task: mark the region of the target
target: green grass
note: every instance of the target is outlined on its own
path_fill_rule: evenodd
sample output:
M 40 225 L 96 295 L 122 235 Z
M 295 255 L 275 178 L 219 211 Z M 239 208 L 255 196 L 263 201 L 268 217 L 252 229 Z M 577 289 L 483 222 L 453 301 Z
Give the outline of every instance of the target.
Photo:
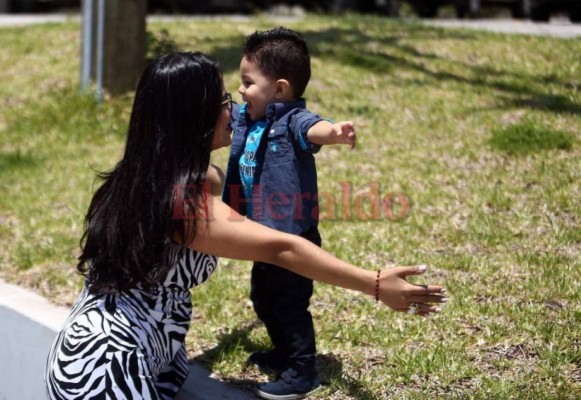
M 538 152 L 543 150 L 560 149 L 569 150 L 573 147 L 574 137 L 570 132 L 556 131 L 542 127 L 538 127 L 531 123 L 525 123 L 512 125 L 495 130 L 489 142 L 492 147 L 511 154 L 520 154 L 524 155 Z
M 578 328 L 581 322 L 581 186 L 579 134 L 581 130 L 581 41 L 431 28 L 404 21 L 351 17 L 347 18 L 314 18 L 286 24 L 303 32 L 311 48 L 313 73 L 306 95 L 310 109 L 335 120 L 354 119 L 359 133 L 358 148 L 327 147 L 317 156 L 320 191 L 328 193 L 328 207 L 335 204 L 335 216 L 320 223 L 325 248 L 344 259 L 372 270 L 387 265 L 425 263 L 431 265 L 426 280 L 445 284 L 452 298 L 442 315 L 424 321 L 376 307 L 370 299 L 348 291 L 317 284 L 312 307 L 318 335 L 319 367 L 323 380 L 329 384 L 318 399 L 576 399 L 581 395 L 581 345 Z M 107 101 L 100 108 L 89 98 L 77 94 L 79 42 L 79 25 L 69 23 L 0 30 L 0 269 L 0 277 L 36 290 L 59 304 L 71 304 L 83 283 L 74 270 L 83 219 L 94 188 L 95 172 L 112 168 L 121 155 L 131 104 L 131 94 Z M 221 259 L 221 266 L 210 281 L 191 292 L 196 306 L 187 342 L 190 358 L 204 363 L 219 377 L 245 388 L 266 378 L 243 363 L 250 352 L 269 346 L 265 330 L 257 323 L 248 298 L 249 263 Z M 172 48 L 210 52 L 222 62 L 227 90 L 236 92 L 241 41 L 248 32 L 281 24 L 259 19 L 247 22 L 201 21 L 149 24 L 150 54 Z M 381 199 L 398 192 L 410 200 L 409 216 L 394 222 L 383 213 L 377 219 L 355 218 L 353 205 L 359 195 L 364 213 L 373 210 L 363 194 L 370 191 L 375 182 Z M 215 153 L 213 162 L 225 166 L 227 150 Z

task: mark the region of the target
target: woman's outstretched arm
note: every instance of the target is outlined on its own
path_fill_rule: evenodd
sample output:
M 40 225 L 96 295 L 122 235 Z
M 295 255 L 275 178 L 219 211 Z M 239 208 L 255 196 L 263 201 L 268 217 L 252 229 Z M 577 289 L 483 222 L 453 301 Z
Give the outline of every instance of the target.
M 241 216 L 216 197 L 207 196 L 209 214 L 207 218 L 198 217 L 196 221 L 196 234 L 193 242 L 188 245 L 192 249 L 217 256 L 243 260 L 260 261 L 277 265 L 314 280 L 349 289 L 356 290 L 374 297 L 377 276 L 377 272 L 360 268 L 339 259 L 299 236 L 280 232 L 261 225 Z M 419 315 L 426 315 L 433 312 L 439 312 L 439 308 L 433 304 L 446 302 L 443 287 L 436 285 L 414 285 L 404 279 L 409 275 L 420 275 L 425 267 L 414 266 L 391 268 L 382 270 L 379 285 L 379 299 L 391 308 L 398 311 L 407 311 L 412 303 L 418 304 Z

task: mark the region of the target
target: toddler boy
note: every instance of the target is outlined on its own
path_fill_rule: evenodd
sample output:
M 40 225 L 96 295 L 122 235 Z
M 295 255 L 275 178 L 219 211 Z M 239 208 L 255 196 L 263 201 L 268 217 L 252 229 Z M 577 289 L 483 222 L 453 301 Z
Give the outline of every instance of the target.
M 239 91 L 245 104 L 241 106 L 235 123 L 223 197 L 224 201 L 242 214 L 257 222 L 280 231 L 299 235 L 320 246 L 322 241 L 318 231 L 318 209 L 317 176 L 313 154 L 324 144 L 348 144 L 353 148 L 357 140 L 352 121 L 332 123 L 308 111 L 302 96 L 310 78 L 310 58 L 306 42 L 298 33 L 282 27 L 266 31 L 257 31 L 246 38 L 240 65 L 241 83 Z M 273 345 L 272 351 L 252 353 L 248 361 L 264 370 L 275 372 L 278 377 L 276 381 L 260 385 L 256 393 L 266 399 L 289 399 L 306 397 L 320 386 L 315 366 L 315 335 L 312 317 L 308 309 L 313 290 L 313 281 L 276 266 L 255 262 L 252 268 L 250 297 L 258 317 L 264 323 Z

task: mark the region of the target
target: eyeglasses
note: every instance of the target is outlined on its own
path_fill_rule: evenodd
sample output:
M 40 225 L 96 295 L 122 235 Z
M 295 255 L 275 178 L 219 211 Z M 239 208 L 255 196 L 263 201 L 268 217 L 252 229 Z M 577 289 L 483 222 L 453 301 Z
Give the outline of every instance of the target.
M 226 106 L 229 112 L 232 112 L 232 102 L 233 102 L 231 93 L 225 92 L 222 98 L 222 106 Z

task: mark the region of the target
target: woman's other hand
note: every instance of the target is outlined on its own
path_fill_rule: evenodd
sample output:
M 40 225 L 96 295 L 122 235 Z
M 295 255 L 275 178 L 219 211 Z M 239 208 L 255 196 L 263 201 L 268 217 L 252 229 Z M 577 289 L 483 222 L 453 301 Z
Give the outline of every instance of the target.
M 407 282 L 406 278 L 410 276 L 423 274 L 426 269 L 426 265 L 399 267 L 381 270 L 379 274 L 379 279 L 378 294 L 379 300 L 394 310 L 422 316 L 427 316 L 433 313 L 440 313 L 442 308 L 437 305 L 447 302 L 446 291 L 442 286 L 434 285 L 418 285 Z

